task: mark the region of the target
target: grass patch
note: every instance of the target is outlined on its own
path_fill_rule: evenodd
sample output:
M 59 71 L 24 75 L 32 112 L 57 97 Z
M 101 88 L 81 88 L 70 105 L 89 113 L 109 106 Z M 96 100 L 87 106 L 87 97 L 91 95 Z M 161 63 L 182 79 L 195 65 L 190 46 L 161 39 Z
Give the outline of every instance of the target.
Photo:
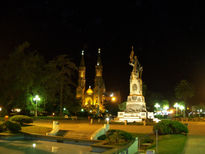
M 184 147 L 186 142 L 187 136 L 178 134 L 176 135 L 165 135 L 159 136 L 158 147 L 158 152 L 161 154 L 179 154 L 183 153 Z M 156 149 L 156 144 L 154 145 L 150 148 L 148 149 Z
M 33 126 L 23 126 L 21 131 L 27 133 L 33 133 L 37 134 L 44 135 L 48 132 L 49 132 L 53 129 L 47 127 Z

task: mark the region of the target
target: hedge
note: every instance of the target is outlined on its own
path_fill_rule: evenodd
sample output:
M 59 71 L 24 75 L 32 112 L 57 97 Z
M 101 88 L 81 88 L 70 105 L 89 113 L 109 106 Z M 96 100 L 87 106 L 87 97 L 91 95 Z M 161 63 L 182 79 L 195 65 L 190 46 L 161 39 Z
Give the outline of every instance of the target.
M 99 137 L 98 136 L 98 140 L 105 140 L 107 144 L 116 145 L 121 145 L 126 144 L 133 139 L 132 135 L 130 133 L 120 130 L 110 130 L 105 134 L 107 135 L 103 135 Z
M 17 131 L 21 130 L 21 126 L 18 122 L 12 121 L 6 121 L 2 124 L 6 126 L 6 129 L 12 132 L 19 132 Z
M 186 134 L 188 133 L 188 129 L 187 126 L 178 121 L 168 120 L 162 120 L 153 127 L 154 132 L 156 132 L 156 130 L 158 130 L 158 134 L 160 135 L 171 134 L 180 134 L 184 133 Z
M 31 117 L 23 115 L 14 115 L 16 116 L 12 116 L 9 120 L 11 121 L 15 121 L 18 122 L 22 125 L 25 123 L 33 123 L 33 119 Z

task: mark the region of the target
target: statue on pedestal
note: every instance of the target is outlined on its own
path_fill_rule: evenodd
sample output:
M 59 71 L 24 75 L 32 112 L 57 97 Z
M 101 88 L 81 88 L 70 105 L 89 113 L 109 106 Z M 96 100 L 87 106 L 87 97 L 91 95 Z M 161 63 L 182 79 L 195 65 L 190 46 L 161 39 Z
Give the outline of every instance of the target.
M 130 56 L 130 60 L 129 65 L 133 66 L 133 71 L 131 72 L 136 73 L 137 73 L 137 75 L 140 77 L 138 78 L 142 78 L 142 75 L 143 67 L 139 64 L 137 56 L 134 56 L 134 52 L 133 47 L 132 45 L 132 50 Z M 138 72 L 140 73 L 138 75 L 137 71 Z

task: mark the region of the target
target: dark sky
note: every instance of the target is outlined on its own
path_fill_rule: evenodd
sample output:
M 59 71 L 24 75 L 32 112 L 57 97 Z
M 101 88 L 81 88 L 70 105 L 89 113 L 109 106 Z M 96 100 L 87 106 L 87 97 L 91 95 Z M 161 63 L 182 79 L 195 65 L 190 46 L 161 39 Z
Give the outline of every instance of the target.
M 53 58 L 54 56 L 66 53 L 70 56 L 77 65 L 79 64 L 81 50 L 85 49 L 88 81 L 87 85 L 93 85 L 94 74 L 97 54 L 97 50 L 100 46 L 102 53 L 102 57 L 104 68 L 104 77 L 107 90 L 121 90 L 124 101 L 129 92 L 129 76 L 132 69 L 128 64 L 132 44 L 139 60 L 144 69 L 143 74 L 143 80 L 150 91 L 162 93 L 166 97 L 173 95 L 173 91 L 176 84 L 182 79 L 186 79 L 192 82 L 196 88 L 196 92 L 195 101 L 205 101 L 205 14 L 203 6 L 196 1 L 192 2 L 177 2 L 172 1 L 158 0 L 151 1 L 139 0 L 127 2 L 119 2 L 114 4 L 102 2 L 91 3 L 78 1 L 74 4 L 66 1 L 59 1 L 53 2 L 46 0 L 37 1 L 31 0 L 26 2 L 10 1 L 6 4 L 1 4 L 0 15 L 0 47 L 1 57 L 5 56 L 14 49 L 14 47 L 23 42 L 27 41 L 31 43 L 32 47 L 36 49 L 47 59 Z

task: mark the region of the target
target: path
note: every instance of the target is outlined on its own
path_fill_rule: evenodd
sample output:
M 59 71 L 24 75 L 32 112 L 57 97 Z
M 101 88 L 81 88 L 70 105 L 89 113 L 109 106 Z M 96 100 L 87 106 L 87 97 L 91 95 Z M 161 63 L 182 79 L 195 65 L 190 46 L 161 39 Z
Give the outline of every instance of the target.
M 60 125 L 60 130 L 64 130 L 67 131 L 64 136 L 64 137 L 68 138 L 79 139 L 83 139 L 90 140 L 91 135 L 98 129 L 103 126 L 103 122 L 102 124 L 98 124 L 96 123 L 91 125 L 88 121 L 74 121 L 67 120 L 63 121 L 59 121 Z M 131 133 L 142 134 L 151 134 L 152 132 L 153 127 L 151 126 L 146 126 L 128 125 L 118 125 L 116 124 L 112 125 L 111 123 L 110 128 L 111 129 L 120 129 Z M 41 121 L 36 121 L 35 120 L 34 125 L 46 127 L 52 128 L 52 121 L 46 120 L 39 120 Z
M 104 125 L 102 124 L 95 124 L 91 125 L 88 123 L 78 123 L 73 122 L 69 123 L 69 121 L 61 121 L 59 122 L 60 130 L 62 130 L 67 131 L 64 136 L 65 138 L 80 139 L 90 140 L 90 136 L 98 129 Z M 52 128 L 52 121 L 36 121 L 35 120 L 34 125 L 48 127 Z

